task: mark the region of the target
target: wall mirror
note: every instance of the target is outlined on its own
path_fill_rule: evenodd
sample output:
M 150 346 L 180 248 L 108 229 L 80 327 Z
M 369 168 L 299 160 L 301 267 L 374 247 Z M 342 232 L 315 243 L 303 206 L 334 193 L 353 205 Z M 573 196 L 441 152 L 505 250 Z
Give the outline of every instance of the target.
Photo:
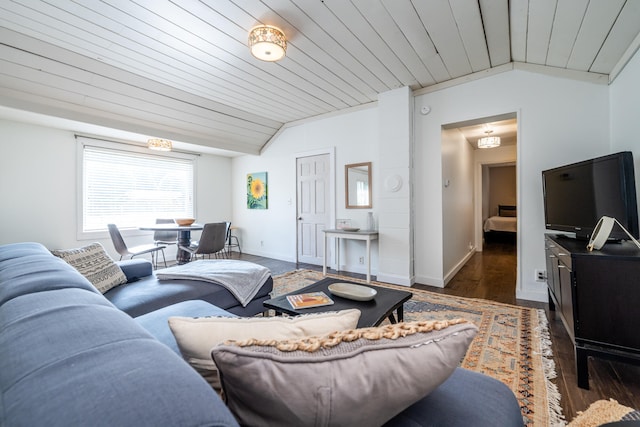
M 345 165 L 345 184 L 346 208 L 356 209 L 363 208 L 361 209 L 372 208 L 372 181 L 371 162 L 364 163 L 349 164 Z

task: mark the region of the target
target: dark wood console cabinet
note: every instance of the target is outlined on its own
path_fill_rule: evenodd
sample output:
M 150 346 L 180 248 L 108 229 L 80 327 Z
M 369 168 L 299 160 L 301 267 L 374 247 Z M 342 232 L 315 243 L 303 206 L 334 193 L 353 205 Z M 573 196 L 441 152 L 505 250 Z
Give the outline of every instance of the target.
M 545 247 L 548 289 L 550 310 L 559 315 L 574 345 L 578 386 L 585 389 L 589 389 L 588 366 L 588 356 L 613 359 L 625 362 L 640 364 L 640 250 L 631 242 L 607 243 L 601 250 L 590 252 L 586 249 L 587 242 L 556 235 L 545 235 Z

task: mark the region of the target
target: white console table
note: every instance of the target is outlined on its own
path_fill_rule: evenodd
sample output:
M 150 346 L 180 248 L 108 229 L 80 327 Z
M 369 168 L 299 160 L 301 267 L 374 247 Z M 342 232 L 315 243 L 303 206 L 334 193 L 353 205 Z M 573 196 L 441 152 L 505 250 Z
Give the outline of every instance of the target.
M 362 240 L 366 241 L 366 260 L 367 272 L 366 279 L 367 283 L 371 282 L 370 266 L 371 254 L 371 240 L 378 240 L 378 232 L 365 230 L 361 231 L 347 231 L 339 229 L 329 229 L 327 230 L 323 230 L 324 234 L 323 257 L 323 275 L 326 275 L 327 262 L 326 258 L 327 250 L 327 240 L 332 237 L 339 239 L 343 239 Z M 337 263 L 339 269 L 340 263 L 339 244 L 336 245 Z

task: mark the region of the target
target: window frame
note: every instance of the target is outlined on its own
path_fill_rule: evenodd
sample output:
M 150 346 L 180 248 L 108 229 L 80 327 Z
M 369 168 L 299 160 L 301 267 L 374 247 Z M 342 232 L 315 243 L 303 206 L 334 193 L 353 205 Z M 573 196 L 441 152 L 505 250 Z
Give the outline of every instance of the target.
M 80 135 L 76 135 L 76 170 L 77 174 L 76 183 L 76 236 L 77 240 L 111 239 L 106 224 L 104 230 L 90 231 L 84 231 L 83 217 L 84 205 L 84 147 L 87 146 L 117 151 L 121 153 L 129 153 L 142 154 L 146 156 L 155 156 L 165 158 L 188 160 L 192 161 L 193 171 L 192 181 L 193 206 L 194 216 L 197 211 L 197 180 L 198 154 L 193 154 L 173 151 L 169 152 L 163 152 L 153 151 L 144 146 L 127 141 L 115 141 Z M 120 230 L 123 236 L 139 236 L 148 235 L 152 232 L 129 228 L 124 228 Z

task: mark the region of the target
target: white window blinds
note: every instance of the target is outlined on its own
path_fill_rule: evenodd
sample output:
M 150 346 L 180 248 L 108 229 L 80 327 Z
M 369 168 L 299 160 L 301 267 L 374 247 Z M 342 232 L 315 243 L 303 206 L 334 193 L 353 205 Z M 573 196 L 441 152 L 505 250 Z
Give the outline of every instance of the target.
M 156 218 L 168 218 L 193 217 L 194 207 L 193 197 L 194 189 L 194 160 L 132 151 L 83 144 L 82 151 L 82 232 L 105 231 L 108 223 L 115 223 L 120 229 L 133 228 L 143 225 L 155 223 Z

